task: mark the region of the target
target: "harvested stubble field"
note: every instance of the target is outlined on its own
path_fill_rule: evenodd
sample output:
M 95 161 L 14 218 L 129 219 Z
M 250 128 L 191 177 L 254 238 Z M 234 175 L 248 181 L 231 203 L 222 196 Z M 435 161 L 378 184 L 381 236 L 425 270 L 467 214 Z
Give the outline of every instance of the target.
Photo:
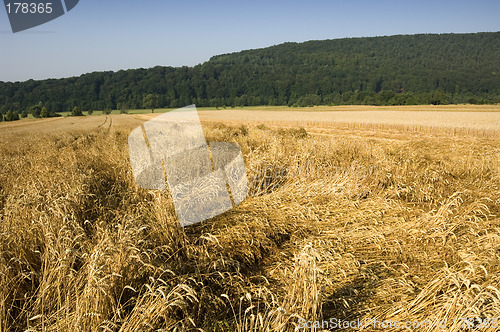
M 498 128 L 476 128 L 472 117 L 468 126 L 451 127 L 420 124 L 317 121 L 315 112 L 300 120 L 285 112 L 277 119 L 261 110 L 253 119 L 238 120 L 229 110 L 222 119 L 214 115 L 219 111 L 201 111 L 207 141 L 236 141 L 244 155 L 251 190 L 248 198 L 235 209 L 200 224 L 180 229 L 169 193 L 136 188 L 128 161 L 127 135 L 149 115 L 122 115 L 51 119 L 0 124 L 0 330 L 4 331 L 180 331 L 189 330 L 222 331 L 292 331 L 307 321 L 353 320 L 432 321 L 447 319 L 447 331 L 458 331 L 462 318 L 500 318 L 500 147 Z M 351 330 L 378 330 L 378 326 L 366 325 Z M 436 324 L 418 330 L 438 330 Z M 497 330 L 486 324 L 477 330 Z M 386 330 L 405 330 L 391 325 Z

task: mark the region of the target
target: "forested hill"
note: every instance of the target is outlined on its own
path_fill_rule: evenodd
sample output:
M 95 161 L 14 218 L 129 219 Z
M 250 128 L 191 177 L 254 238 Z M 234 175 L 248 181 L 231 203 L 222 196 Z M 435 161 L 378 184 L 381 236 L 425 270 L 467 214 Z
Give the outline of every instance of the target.
M 84 110 L 123 109 L 142 108 L 144 97 L 149 94 L 158 95 L 158 107 L 179 107 L 194 103 L 200 106 L 278 105 L 301 106 L 321 104 L 369 104 L 380 105 L 470 103 L 500 103 L 500 31 L 491 33 L 424 35 L 404 35 L 384 37 L 340 39 L 299 43 L 287 43 L 266 48 L 215 56 L 205 63 L 192 67 L 160 67 L 91 73 L 69 78 L 19 82 L 0 82 L 0 112 L 4 113 L 9 109 L 21 111 L 41 102 L 51 112 L 71 110 L 75 105 Z

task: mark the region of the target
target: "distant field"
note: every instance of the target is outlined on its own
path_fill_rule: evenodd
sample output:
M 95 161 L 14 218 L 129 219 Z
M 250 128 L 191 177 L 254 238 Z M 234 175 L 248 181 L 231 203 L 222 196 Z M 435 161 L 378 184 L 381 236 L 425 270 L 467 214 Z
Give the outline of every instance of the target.
M 297 107 L 277 106 L 256 106 L 238 107 L 238 109 L 269 111 L 305 111 L 309 112 L 326 111 L 439 111 L 462 112 L 500 112 L 500 105 L 478 105 L 465 104 L 461 105 L 420 105 L 398 106 L 382 106 L 360 105 L 332 106 Z M 214 108 L 199 108 L 202 110 L 216 109 Z
M 470 129 L 486 131 L 500 131 L 500 105 L 486 105 L 482 106 L 468 105 L 444 105 L 442 106 L 394 106 L 390 107 L 360 106 L 319 107 L 307 108 L 261 107 L 238 109 L 228 109 L 216 110 L 198 109 L 201 120 L 222 121 L 259 122 L 294 122 L 295 124 L 312 125 L 319 123 L 351 123 L 373 125 L 388 125 L 420 127 L 441 127 L 457 129 Z M 157 116 L 149 113 L 142 115 L 146 118 Z
M 466 104 L 462 105 L 421 105 L 399 106 L 377 106 L 361 105 L 339 106 L 325 106 L 303 107 L 271 106 L 249 106 L 233 108 L 227 107 L 216 108 L 214 107 L 196 107 L 199 111 L 234 110 L 270 111 L 280 111 L 295 112 L 299 111 L 310 112 L 348 111 L 439 111 L 462 112 L 500 112 L 500 105 L 477 105 Z M 172 108 L 161 108 L 156 110 L 152 113 L 150 109 L 134 109 L 126 111 L 128 114 L 154 114 L 161 113 L 174 109 Z M 113 110 L 110 114 L 121 114 L 121 110 Z M 103 115 L 102 111 L 94 111 L 92 115 Z M 65 116 L 69 115 L 70 112 L 62 112 L 61 115 Z
M 413 130 L 430 130 L 439 128 L 454 131 L 458 130 L 470 133 L 474 132 L 483 135 L 494 135 L 500 131 L 500 105 L 445 105 L 441 106 L 389 106 L 382 107 L 370 106 L 349 106 L 297 108 L 279 107 L 249 107 L 234 109 L 197 108 L 202 121 L 225 121 L 247 123 L 265 122 L 271 124 L 310 127 L 326 127 L 340 123 L 354 125 L 371 126 L 375 128 L 386 127 L 407 127 Z M 120 126 L 126 124 L 139 124 L 172 109 L 158 109 L 153 113 L 149 110 L 132 110 L 127 114 L 120 114 L 116 111 L 107 116 L 95 111 L 92 116 L 76 117 L 66 117 L 43 119 L 27 119 L 19 121 L 0 123 L 0 128 L 8 132 L 28 132 L 34 130 L 41 132 L 47 132 L 73 130 L 84 130 L 103 127 Z
M 358 123 L 371 124 L 402 125 L 440 127 L 465 128 L 471 128 L 485 130 L 496 130 L 500 129 L 500 112 L 482 111 L 467 111 L 463 109 L 458 109 L 436 108 L 432 110 L 417 110 L 414 108 L 401 110 L 401 108 L 390 108 L 378 109 L 368 108 L 361 110 L 350 110 L 356 108 L 348 108 L 330 111 L 326 109 L 320 112 L 300 111 L 286 112 L 268 110 L 257 112 L 250 110 L 242 110 L 200 111 L 201 119 L 212 120 L 266 121 L 324 122 Z
M 383 107 L 369 106 L 349 106 L 297 108 L 279 107 L 249 107 L 234 109 L 197 108 L 202 121 L 223 121 L 247 123 L 265 122 L 270 124 L 303 126 L 308 127 L 326 127 L 340 123 L 354 125 L 371 126 L 375 128 L 383 127 L 407 127 L 413 130 L 430 130 L 439 128 L 492 135 L 500 131 L 500 105 L 445 105 L 441 106 L 387 106 Z M 95 111 L 92 116 L 76 117 L 66 117 L 42 119 L 27 119 L 19 121 L 0 123 L 0 128 L 8 132 L 29 132 L 34 130 L 38 132 L 46 132 L 74 130 L 85 130 L 95 128 L 118 126 L 126 124 L 139 124 L 172 109 L 157 109 L 154 114 L 149 110 L 132 110 L 127 114 L 120 114 L 116 111 L 107 116 Z

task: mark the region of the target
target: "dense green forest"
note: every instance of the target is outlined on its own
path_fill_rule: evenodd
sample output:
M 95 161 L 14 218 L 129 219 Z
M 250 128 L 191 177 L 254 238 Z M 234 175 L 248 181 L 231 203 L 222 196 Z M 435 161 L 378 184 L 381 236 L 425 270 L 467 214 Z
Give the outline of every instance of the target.
M 215 56 L 205 63 L 192 67 L 160 67 L 91 73 L 69 78 L 19 82 L 0 82 L 0 113 L 5 114 L 10 110 L 20 114 L 42 106 L 48 109 L 48 114 L 71 110 L 77 107 L 82 110 L 131 109 L 143 108 L 146 95 L 153 94 L 159 107 L 181 107 L 193 103 L 200 106 L 286 105 L 292 106 L 357 104 L 384 105 L 468 103 L 500 103 L 500 31 L 491 33 L 403 35 L 383 37 L 353 38 L 283 44 L 265 48 Z

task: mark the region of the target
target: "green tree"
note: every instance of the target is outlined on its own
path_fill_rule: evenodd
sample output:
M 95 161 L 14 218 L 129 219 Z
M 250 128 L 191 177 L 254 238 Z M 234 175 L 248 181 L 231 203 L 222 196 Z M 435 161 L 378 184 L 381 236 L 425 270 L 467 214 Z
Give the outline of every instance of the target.
M 28 114 L 26 110 L 23 110 L 20 115 L 21 118 L 27 118 L 28 116 Z
M 40 118 L 41 114 L 42 107 L 41 104 L 37 104 L 30 107 L 30 113 L 36 118 Z
M 42 109 L 40 113 L 40 117 L 42 118 L 46 118 L 50 117 L 50 115 L 48 109 L 46 107 L 42 107 Z
M 128 112 L 129 108 L 127 103 L 123 102 L 124 103 L 119 103 L 117 108 L 120 109 L 120 113 L 123 114 L 128 114 Z
M 93 110 L 91 109 L 87 111 L 87 113 L 89 116 L 93 114 Z
M 70 114 L 72 116 L 83 116 L 83 112 L 77 107 L 75 106 Z
M 436 90 L 434 91 L 429 93 L 428 96 L 428 103 L 430 104 L 437 105 L 448 104 L 449 102 L 450 96 L 442 91 L 440 90 Z
M 19 120 L 19 114 L 17 112 L 10 110 L 5 114 L 5 121 L 14 121 Z
M 143 107 L 146 109 L 151 109 L 152 111 L 152 113 L 154 113 L 154 109 L 158 107 L 159 105 L 159 96 L 155 94 L 149 94 L 143 97 Z

